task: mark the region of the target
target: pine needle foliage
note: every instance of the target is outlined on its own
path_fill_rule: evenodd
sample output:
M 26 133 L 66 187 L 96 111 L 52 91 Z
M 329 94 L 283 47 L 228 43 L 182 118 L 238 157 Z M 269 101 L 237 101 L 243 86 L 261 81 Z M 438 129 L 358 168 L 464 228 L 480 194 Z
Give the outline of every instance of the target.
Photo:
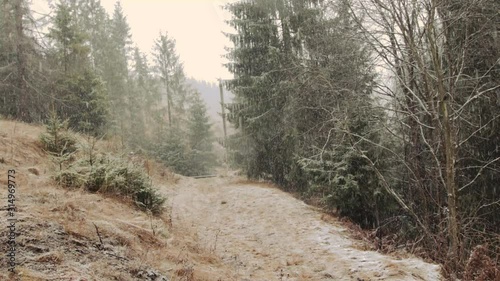
M 46 125 L 47 132 L 40 135 L 40 140 L 44 149 L 50 153 L 57 156 L 61 156 L 69 154 L 75 152 L 77 148 L 76 145 L 76 139 L 71 136 L 68 132 L 68 121 L 62 121 L 59 117 L 53 111 Z
M 152 185 L 151 181 L 141 169 L 135 165 L 127 162 L 122 159 L 107 155 L 101 155 L 91 166 L 87 159 L 80 159 L 76 161 L 66 169 L 58 173 L 55 178 L 61 185 L 67 188 L 82 188 L 93 193 L 100 193 L 119 196 L 130 199 L 141 209 L 145 211 L 150 211 L 154 214 L 160 214 L 163 210 L 163 204 L 166 199 Z
M 40 140 L 45 150 L 56 158 L 60 168 L 54 178 L 60 185 L 66 188 L 82 188 L 90 192 L 96 192 L 120 196 L 131 199 L 139 208 L 146 211 L 150 211 L 154 214 L 160 214 L 163 210 L 163 204 L 166 199 L 152 185 L 151 181 L 139 167 L 120 158 L 114 157 L 110 155 L 103 154 L 90 158 L 86 157 L 81 153 L 77 153 L 77 140 L 67 132 L 68 121 L 61 121 L 59 117 L 53 112 L 47 124 L 47 132 L 40 135 Z M 63 168 L 63 162 L 68 162 L 67 167 Z

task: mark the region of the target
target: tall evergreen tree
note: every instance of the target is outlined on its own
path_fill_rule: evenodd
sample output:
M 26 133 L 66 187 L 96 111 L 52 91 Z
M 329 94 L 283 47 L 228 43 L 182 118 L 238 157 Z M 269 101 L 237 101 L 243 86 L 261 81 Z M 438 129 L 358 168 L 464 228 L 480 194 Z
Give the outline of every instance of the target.
M 40 70 L 40 54 L 36 44 L 36 40 L 32 33 L 34 23 L 29 6 L 29 2 L 25 0 L 14 0 L 1 2 L 0 31 L 0 77 L 2 82 L 0 84 L 0 109 L 1 114 L 25 121 L 39 121 L 43 116 L 45 109 L 41 93 L 36 89 L 42 86 L 40 82 L 43 71 Z
M 183 67 L 175 48 L 175 40 L 169 37 L 167 33 L 161 34 L 157 40 L 156 38 L 153 50 L 153 54 L 155 65 L 155 69 L 158 76 L 162 82 L 163 89 L 165 93 L 166 113 L 167 120 L 169 127 L 175 126 L 179 126 L 182 121 L 180 119 L 184 109 L 186 98 L 186 92 L 184 88 L 185 84 L 185 79 Z
M 75 16 L 78 13 L 76 5 L 70 5 L 62 0 L 56 7 L 53 25 L 48 36 L 54 44 L 53 51 L 53 56 L 55 72 L 53 78 L 53 84 L 52 93 L 54 94 L 52 104 L 52 109 L 56 111 L 61 118 L 68 119 L 70 127 L 75 130 L 92 134 L 102 134 L 107 122 L 108 114 L 108 108 L 104 85 L 101 79 L 94 74 L 90 62 L 90 49 L 88 46 L 88 37 L 79 24 Z
M 103 63 L 102 72 L 102 76 L 106 83 L 111 107 L 111 122 L 112 131 L 121 136 L 122 143 L 124 144 L 126 140 L 126 133 L 129 129 L 128 123 L 124 120 L 130 120 L 130 103 L 129 98 L 131 94 L 130 89 L 128 62 L 131 40 L 130 28 L 128 24 L 122 8 L 120 2 L 116 2 L 112 18 L 109 23 L 109 38 Z
M 367 205 L 376 210 L 388 203 L 387 194 L 377 197 L 372 194 L 382 194 L 382 188 L 374 171 L 360 153 L 352 149 L 351 143 L 380 142 L 380 135 L 375 133 L 377 121 L 383 119 L 383 113 L 375 111 L 371 100 L 373 76 L 369 61 L 370 57 L 349 14 L 348 1 L 321 4 L 315 1 L 276 1 L 242 1 L 226 6 L 234 16 L 230 23 L 238 32 L 228 35 L 235 47 L 228 56 L 231 61 L 228 67 L 236 78 L 228 83 L 236 97 L 236 103 L 229 106 L 231 118 L 240 131 L 236 137 L 240 142 L 240 151 L 247 163 L 245 169 L 250 177 L 267 177 L 286 188 L 299 188 L 310 193 L 323 194 L 327 203 L 367 226 L 377 225 L 379 217 L 366 209 Z M 375 148 L 368 153 L 381 154 Z M 327 12 L 334 6 L 335 13 Z M 354 139 L 346 135 L 357 135 Z M 383 160 L 377 163 L 382 166 Z
M 90 50 L 87 45 L 87 37 L 80 25 L 79 27 L 75 17 L 76 11 L 71 9 L 69 5 L 63 1 L 58 3 L 56 9 L 56 14 L 54 18 L 53 26 L 47 36 L 55 42 L 55 60 L 62 64 L 63 74 L 66 75 L 78 72 L 88 67 L 88 57 Z
M 80 24 L 88 34 L 91 52 L 90 53 L 93 68 L 99 73 L 102 74 L 106 61 L 106 57 L 108 54 L 111 35 L 110 26 L 110 19 L 104 8 L 101 4 L 100 0 L 87 0 L 81 2 L 78 15 L 80 19 Z
M 153 109 L 153 103 L 154 89 L 151 84 L 153 82 L 150 76 L 149 69 L 145 55 L 141 53 L 137 47 L 134 50 L 134 64 L 131 73 L 131 80 L 133 85 L 129 99 L 130 105 L 129 109 L 131 118 L 129 142 L 133 147 L 143 147 L 147 144 L 146 127 L 148 125 L 152 125 L 151 118 L 154 114 Z
M 206 107 L 198 92 L 194 92 L 189 110 L 188 121 L 187 141 L 189 148 L 189 155 L 191 166 L 190 173 L 195 174 L 205 174 L 214 169 L 216 158 L 213 151 L 213 145 L 214 137 L 211 128 L 210 119 L 207 113 Z
M 227 35 L 236 47 L 227 55 L 231 62 L 227 68 L 235 75 L 235 79 L 228 83 L 229 88 L 236 95 L 236 102 L 242 105 L 232 108 L 233 113 L 238 107 L 238 115 L 241 119 L 243 139 L 248 144 L 243 152 L 246 159 L 246 171 L 250 177 L 258 177 L 264 174 L 271 174 L 277 183 L 284 183 L 284 171 L 288 168 L 289 164 L 283 152 L 287 149 L 282 113 L 286 97 L 281 90 L 282 74 L 279 70 L 282 63 L 281 43 L 278 28 L 275 22 L 275 16 L 276 12 L 272 6 L 258 1 L 246 1 L 229 4 L 226 8 L 232 13 L 234 18 L 229 22 L 239 33 Z

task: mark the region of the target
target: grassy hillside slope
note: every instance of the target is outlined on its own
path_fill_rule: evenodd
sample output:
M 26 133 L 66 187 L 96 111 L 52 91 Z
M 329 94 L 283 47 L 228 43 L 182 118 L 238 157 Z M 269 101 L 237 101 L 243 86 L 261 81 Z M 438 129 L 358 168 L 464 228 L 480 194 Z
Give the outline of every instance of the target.
M 69 190 L 61 187 L 54 181 L 52 176 L 59 167 L 41 147 L 39 136 L 45 129 L 41 126 L 36 126 L 10 121 L 0 120 L 0 209 L 2 218 L 0 232 L 0 280 L 168 280 L 217 280 L 218 276 L 212 276 L 203 268 L 211 268 L 217 260 L 192 243 L 181 230 L 175 231 L 170 230 L 168 211 L 159 216 L 153 216 L 141 211 L 125 199 L 97 193 L 92 194 L 80 189 Z M 8 228 L 8 170 L 15 170 L 15 222 L 16 261 L 15 274 L 9 273 L 7 252 Z M 174 185 L 177 177 L 160 165 L 150 160 L 125 157 L 126 161 L 134 161 L 143 166 L 145 171 L 151 175 L 154 185 Z M 125 153 L 108 141 L 99 141 L 95 148 L 100 151 L 113 152 L 117 155 Z M 225 271 L 220 264 L 218 272 L 219 276 Z M 86 140 L 83 136 L 77 136 L 82 143 Z

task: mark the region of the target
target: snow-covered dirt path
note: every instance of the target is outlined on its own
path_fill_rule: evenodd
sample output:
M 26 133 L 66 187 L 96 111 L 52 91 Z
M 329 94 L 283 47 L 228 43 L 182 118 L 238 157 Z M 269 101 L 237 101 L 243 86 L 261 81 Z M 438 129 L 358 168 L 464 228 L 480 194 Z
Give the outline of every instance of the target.
M 400 259 L 371 251 L 364 251 L 354 246 L 355 242 L 348 236 L 348 231 L 337 222 L 327 222 L 321 218 L 322 214 L 289 194 L 276 189 L 257 184 L 233 183 L 226 179 L 213 178 L 211 179 L 182 179 L 174 189 L 168 189 L 168 195 L 172 210 L 173 225 L 183 225 L 197 236 L 200 243 L 209 249 L 231 268 L 234 280 L 266 281 L 271 280 L 407 280 L 440 280 L 439 267 L 416 258 Z

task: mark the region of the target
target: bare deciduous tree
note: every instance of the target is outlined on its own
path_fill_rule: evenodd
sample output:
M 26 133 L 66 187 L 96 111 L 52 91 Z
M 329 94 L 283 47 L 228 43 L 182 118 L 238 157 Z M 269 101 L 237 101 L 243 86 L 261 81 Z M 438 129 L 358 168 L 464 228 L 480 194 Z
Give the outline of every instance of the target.
M 460 204 L 470 204 L 460 198 L 466 188 L 477 185 L 485 169 L 494 168 L 499 160 L 498 151 L 487 156 L 477 156 L 472 162 L 479 163 L 476 168 L 464 166 L 464 155 L 473 156 L 463 151 L 475 148 L 470 147 L 471 140 L 479 137 L 481 131 L 492 126 L 500 115 L 500 110 L 489 110 L 485 120 L 477 116 L 474 107 L 482 106 L 474 101 L 497 98 L 495 92 L 500 86 L 496 75 L 496 84 L 491 80 L 494 68 L 498 72 L 500 62 L 494 60 L 488 65 L 474 68 L 475 76 L 471 71 L 475 52 L 483 51 L 477 45 L 483 44 L 488 25 L 495 24 L 494 15 L 479 25 L 474 19 L 486 12 L 477 10 L 483 7 L 495 8 L 489 0 L 465 1 L 413 0 L 357 0 L 351 7 L 354 15 L 369 18 L 363 26 L 367 40 L 374 51 L 382 69 L 391 78 L 380 82 L 377 92 L 389 102 L 383 104 L 394 121 L 392 126 L 385 127 L 392 135 L 400 136 L 400 145 L 405 148 L 398 157 L 406 171 L 401 175 L 407 184 L 403 196 L 393 194 L 399 203 L 412 214 L 438 252 L 442 242 L 448 240 L 448 249 L 446 259 L 457 265 L 463 262 L 467 252 L 465 248 L 464 223 L 467 219 Z M 474 169 L 476 176 L 465 177 L 457 172 L 463 169 Z M 459 33 L 457 26 L 465 22 L 467 32 Z M 491 198 L 482 198 L 491 204 Z M 468 28 L 475 24 L 476 28 Z

